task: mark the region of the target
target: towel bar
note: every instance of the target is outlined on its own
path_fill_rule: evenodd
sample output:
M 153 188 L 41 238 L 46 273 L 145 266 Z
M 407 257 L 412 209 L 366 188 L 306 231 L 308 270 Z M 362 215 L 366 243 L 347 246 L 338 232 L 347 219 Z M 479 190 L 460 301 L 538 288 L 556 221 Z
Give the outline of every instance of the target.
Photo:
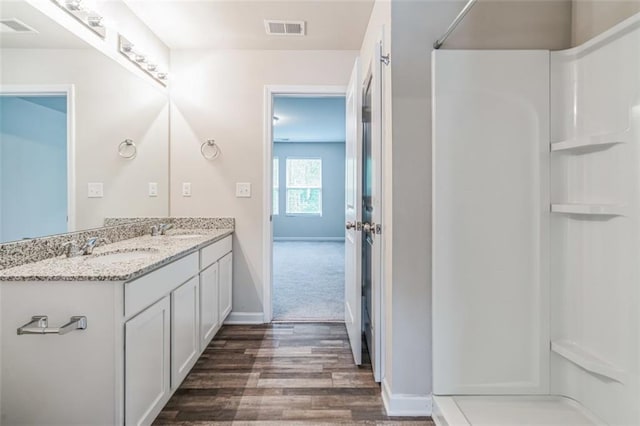
M 63 335 L 75 330 L 83 330 L 87 328 L 87 318 L 84 316 L 72 316 L 69 321 L 69 322 L 60 327 L 52 328 L 48 328 L 48 316 L 38 315 L 40 316 L 32 316 L 31 321 L 16 330 L 18 335 L 33 334 L 52 334 Z

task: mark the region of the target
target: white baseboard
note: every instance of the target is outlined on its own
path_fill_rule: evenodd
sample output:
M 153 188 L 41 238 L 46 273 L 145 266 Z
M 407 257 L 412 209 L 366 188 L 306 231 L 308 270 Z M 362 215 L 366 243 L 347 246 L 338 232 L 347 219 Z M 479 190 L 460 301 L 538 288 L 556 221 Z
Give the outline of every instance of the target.
M 260 324 L 264 324 L 264 314 L 261 312 L 238 312 L 232 311 L 224 322 L 225 325 L 241 325 Z
M 430 416 L 432 415 L 432 399 L 431 395 L 419 395 L 397 394 L 392 393 L 385 378 L 382 382 L 382 396 L 385 408 L 388 416 L 403 416 L 407 417 Z
M 319 242 L 323 241 L 332 242 L 342 242 L 346 239 L 343 237 L 274 237 L 274 241 L 300 241 Z

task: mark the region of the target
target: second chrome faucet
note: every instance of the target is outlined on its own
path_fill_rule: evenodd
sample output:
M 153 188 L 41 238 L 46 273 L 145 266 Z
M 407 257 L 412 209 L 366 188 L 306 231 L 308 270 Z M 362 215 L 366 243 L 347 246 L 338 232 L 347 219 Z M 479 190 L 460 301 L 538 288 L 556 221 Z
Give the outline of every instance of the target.
M 173 224 L 169 224 L 161 223 L 162 224 L 152 226 L 151 229 L 151 234 L 152 236 L 165 235 L 167 230 L 173 228 Z
M 85 255 L 91 255 L 94 248 L 100 245 L 109 243 L 108 239 L 95 237 L 91 237 L 81 246 L 74 240 L 70 241 L 62 245 L 60 249 L 60 255 L 66 255 L 66 257 L 73 257 Z

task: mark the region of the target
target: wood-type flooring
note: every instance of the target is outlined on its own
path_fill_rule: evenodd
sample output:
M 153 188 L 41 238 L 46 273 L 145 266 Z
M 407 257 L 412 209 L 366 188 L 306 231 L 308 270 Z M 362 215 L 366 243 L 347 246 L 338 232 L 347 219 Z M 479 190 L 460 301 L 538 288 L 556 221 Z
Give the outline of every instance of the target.
M 381 396 L 380 385 L 375 382 L 368 357 L 364 357 L 364 364 L 358 368 L 354 363 L 345 326 L 341 323 L 275 323 L 262 325 L 240 326 L 223 326 L 155 421 L 153 425 L 244 425 L 323 425 L 346 424 L 390 425 L 434 425 L 430 418 L 394 418 L 386 415 Z

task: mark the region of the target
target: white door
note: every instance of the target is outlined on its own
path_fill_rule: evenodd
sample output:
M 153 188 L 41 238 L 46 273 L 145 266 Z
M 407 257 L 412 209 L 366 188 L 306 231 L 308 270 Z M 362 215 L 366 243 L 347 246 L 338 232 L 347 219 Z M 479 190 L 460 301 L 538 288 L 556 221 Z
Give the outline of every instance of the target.
M 382 60 L 381 53 L 383 48 L 381 40 L 373 46 L 374 51 L 366 73 L 361 95 L 362 103 L 362 147 L 361 151 L 362 165 L 360 174 L 362 178 L 362 230 L 361 234 L 362 254 L 362 274 L 361 278 L 363 295 L 362 300 L 363 306 L 362 313 L 363 328 L 369 351 L 375 381 L 380 382 L 382 377 L 382 266 L 382 164 Z
M 172 376 L 171 385 L 172 389 L 176 389 L 188 373 L 197 360 L 199 353 L 200 341 L 199 318 L 199 277 L 194 277 L 171 293 L 171 302 L 172 306 L 171 315 L 172 322 L 171 327 L 171 343 L 172 341 L 171 354 Z
M 359 61 L 356 60 L 346 95 L 346 198 L 345 202 L 346 206 L 345 263 L 345 322 L 353 353 L 354 360 L 357 365 L 361 365 L 362 346 L 361 299 L 362 295 L 361 278 L 361 238 L 360 234 L 362 187 L 361 159 L 362 154 L 361 133 L 361 99 L 359 79 Z
M 219 323 L 219 264 L 216 262 L 200 273 L 200 329 L 201 349 L 205 349 L 217 331 Z
M 170 395 L 170 297 L 166 297 L 127 322 L 125 327 L 125 401 L 126 425 L 150 425 L 168 400 Z
M 548 242 L 549 198 L 549 54 L 545 51 L 459 51 L 446 50 L 434 52 L 433 246 L 433 373 L 435 394 L 531 394 L 548 392 L 549 360 Z

